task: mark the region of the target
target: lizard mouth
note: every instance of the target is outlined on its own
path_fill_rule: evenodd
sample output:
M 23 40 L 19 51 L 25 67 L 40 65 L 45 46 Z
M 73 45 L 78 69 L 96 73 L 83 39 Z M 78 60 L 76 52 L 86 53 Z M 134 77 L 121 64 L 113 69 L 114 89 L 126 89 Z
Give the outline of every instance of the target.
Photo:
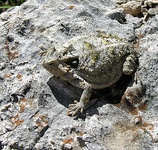
M 42 62 L 43 67 L 49 72 L 53 74 L 54 76 L 58 77 L 62 76 L 68 72 L 69 72 L 70 68 L 67 64 L 66 66 L 60 63 L 58 62 L 60 61 L 54 60 L 49 61 L 51 62 L 46 63 L 45 60 Z

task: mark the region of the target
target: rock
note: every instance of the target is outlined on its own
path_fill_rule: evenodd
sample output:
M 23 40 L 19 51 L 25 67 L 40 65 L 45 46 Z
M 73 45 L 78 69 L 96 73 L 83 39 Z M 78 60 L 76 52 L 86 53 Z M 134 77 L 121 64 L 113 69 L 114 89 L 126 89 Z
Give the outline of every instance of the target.
M 121 6 L 124 10 L 125 15 L 126 14 L 130 14 L 134 16 L 138 16 L 141 12 L 141 3 L 139 2 L 134 1 L 130 1 L 126 3 L 121 5 Z
M 158 34 L 157 26 L 158 20 L 156 15 L 148 20 L 144 25 L 140 25 L 142 18 L 138 18 L 125 14 L 116 7 L 114 1 L 105 0 L 91 1 L 67 1 L 61 0 L 57 1 L 35 0 L 34 1 L 28 0 L 22 5 L 10 9 L 0 15 L 0 28 L 1 32 L 0 45 L 0 133 L 0 149 L 80 149 L 141 149 L 143 150 L 156 148 L 157 136 L 157 132 L 158 128 L 157 124 L 158 112 L 157 96 L 158 91 L 157 86 L 157 63 L 158 51 L 157 44 Z M 113 34 L 117 34 L 130 42 L 135 42 L 139 37 L 139 43 L 136 44 L 140 52 L 138 73 L 146 89 L 144 94 L 141 98 L 142 105 L 131 110 L 131 107 L 120 107 L 119 104 L 108 104 L 120 101 L 117 94 L 124 90 L 128 84 L 125 77 L 116 85 L 102 91 L 94 91 L 91 97 L 99 100 L 96 103 L 85 111 L 82 115 L 77 118 L 72 118 L 67 116 L 68 105 L 75 99 L 78 99 L 82 91 L 74 87 L 60 79 L 53 77 L 41 67 L 41 58 L 39 54 L 41 44 L 48 48 L 55 46 L 61 46 L 70 39 L 75 36 L 95 34 L 98 30 Z M 141 121 L 133 119 L 138 117 L 137 116 L 141 117 Z
M 113 20 L 117 20 L 118 22 L 123 23 L 125 22 L 125 14 L 123 13 L 123 9 L 119 8 L 120 9 L 114 9 L 110 11 L 109 10 L 106 14 L 106 16 Z
M 150 8 L 148 11 L 148 12 L 150 15 L 154 15 L 158 14 L 158 7 L 154 8 Z
M 128 0 L 114 0 L 115 3 L 120 5 L 121 4 L 128 2 Z
M 138 35 L 141 34 L 141 36 L 145 36 L 149 34 L 152 34 L 157 33 L 158 29 L 158 15 L 153 16 L 155 17 L 149 19 L 147 23 L 140 28 L 139 27 L 136 31 Z

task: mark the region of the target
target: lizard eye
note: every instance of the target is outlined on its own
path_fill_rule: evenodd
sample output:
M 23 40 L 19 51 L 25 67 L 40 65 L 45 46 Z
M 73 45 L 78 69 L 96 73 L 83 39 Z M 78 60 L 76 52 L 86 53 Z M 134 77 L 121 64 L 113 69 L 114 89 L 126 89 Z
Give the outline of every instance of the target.
M 69 65 L 70 65 L 71 68 L 77 68 L 79 63 L 79 59 L 78 58 L 75 58 L 67 60 L 66 64 Z

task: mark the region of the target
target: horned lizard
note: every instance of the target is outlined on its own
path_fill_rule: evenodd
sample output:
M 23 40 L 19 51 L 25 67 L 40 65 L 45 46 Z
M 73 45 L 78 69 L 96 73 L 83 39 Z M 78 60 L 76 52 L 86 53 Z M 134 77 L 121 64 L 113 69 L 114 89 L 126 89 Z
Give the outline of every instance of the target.
M 100 89 L 111 86 L 117 81 L 118 81 L 122 74 L 131 75 L 135 71 L 136 67 L 136 62 L 135 51 L 133 45 L 125 40 L 116 35 L 108 34 L 100 32 L 98 35 L 90 36 L 77 36 L 73 38 L 66 43 L 60 48 L 53 48 L 49 50 L 44 51 L 43 56 L 43 60 L 42 64 L 44 68 L 55 76 L 59 77 L 67 81 L 73 85 L 84 90 L 80 98 L 79 102 L 75 101 L 74 100 L 74 104 L 69 105 L 70 110 L 68 112 L 69 115 L 74 116 L 80 112 L 82 113 L 86 106 L 90 98 L 92 89 Z

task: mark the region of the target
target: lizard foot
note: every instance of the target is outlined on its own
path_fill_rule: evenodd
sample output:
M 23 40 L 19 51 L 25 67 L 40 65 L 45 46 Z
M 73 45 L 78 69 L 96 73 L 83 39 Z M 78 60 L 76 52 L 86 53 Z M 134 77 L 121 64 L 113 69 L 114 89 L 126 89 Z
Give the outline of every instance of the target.
M 75 99 L 74 104 L 70 104 L 69 106 L 69 110 L 67 114 L 70 116 L 72 116 L 72 117 L 77 115 L 78 113 L 82 113 L 84 109 L 85 106 L 84 105 L 82 102 L 77 102 Z

